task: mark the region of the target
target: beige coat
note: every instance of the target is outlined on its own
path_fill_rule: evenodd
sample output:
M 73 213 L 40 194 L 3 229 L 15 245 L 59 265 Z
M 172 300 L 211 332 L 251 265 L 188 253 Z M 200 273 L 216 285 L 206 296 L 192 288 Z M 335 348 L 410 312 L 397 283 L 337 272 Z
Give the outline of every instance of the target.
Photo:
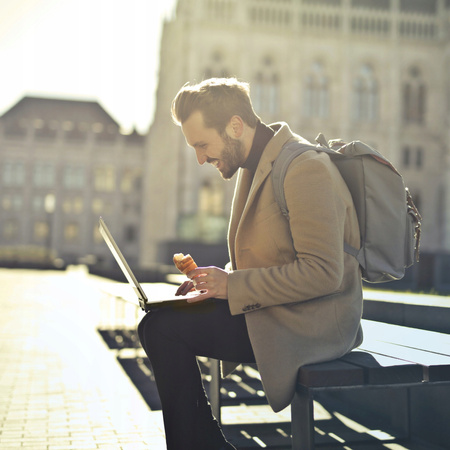
M 360 240 L 358 224 L 350 194 L 337 169 L 326 154 L 313 151 L 306 152 L 291 162 L 285 181 L 285 195 L 290 213 L 290 224 L 281 213 L 274 197 L 271 175 L 272 165 L 284 144 L 293 139 L 304 140 L 292 133 L 286 124 L 274 124 L 277 131 L 264 151 L 252 182 L 248 172 L 240 170 L 232 207 L 228 240 L 232 271 L 228 280 L 228 293 L 230 310 L 233 315 L 245 314 L 250 337 L 267 398 L 274 411 L 279 411 L 289 405 L 293 397 L 298 369 L 303 365 L 340 357 L 361 343 L 362 288 L 359 267 L 356 259 L 343 251 L 344 241 L 359 249 Z M 225 364 L 224 372 L 231 368 Z

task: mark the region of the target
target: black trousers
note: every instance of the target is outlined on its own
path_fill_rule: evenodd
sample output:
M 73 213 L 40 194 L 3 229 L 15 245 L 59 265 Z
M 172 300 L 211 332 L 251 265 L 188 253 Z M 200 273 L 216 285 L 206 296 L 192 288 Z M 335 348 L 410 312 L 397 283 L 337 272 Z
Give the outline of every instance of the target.
M 139 338 L 152 366 L 161 402 L 168 450 L 212 450 L 225 448 L 226 441 L 217 422 L 212 415 L 211 411 L 201 379 L 201 375 L 196 356 L 202 356 L 229 361 L 245 363 L 256 362 L 247 331 L 244 315 L 232 316 L 229 311 L 228 302 L 224 300 L 211 299 L 201 303 L 191 304 L 177 308 L 167 307 L 147 313 L 142 320 L 138 327 Z

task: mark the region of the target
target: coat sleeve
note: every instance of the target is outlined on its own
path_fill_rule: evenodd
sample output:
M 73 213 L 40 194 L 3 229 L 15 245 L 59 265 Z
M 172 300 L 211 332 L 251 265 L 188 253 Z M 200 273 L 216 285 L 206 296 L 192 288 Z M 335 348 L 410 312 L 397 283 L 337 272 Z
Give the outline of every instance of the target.
M 250 265 L 234 271 L 228 277 L 228 291 L 231 314 L 247 313 L 261 308 L 305 301 L 338 293 L 342 284 L 344 272 L 344 230 L 348 216 L 348 212 L 353 206 L 347 187 L 339 172 L 326 154 L 315 152 L 306 152 L 291 163 L 284 182 L 285 195 L 290 214 L 290 235 L 278 236 L 274 238 L 291 244 L 291 261 L 284 264 L 272 264 L 270 260 L 279 261 L 277 255 L 264 254 L 265 267 Z M 281 233 L 282 228 L 277 226 L 285 219 L 280 212 L 267 227 L 270 233 Z M 265 249 L 251 248 L 247 251 L 257 253 Z M 251 228 L 258 227 L 257 220 L 251 223 Z M 265 182 L 272 184 L 270 175 Z M 246 261 L 252 261 L 251 254 Z

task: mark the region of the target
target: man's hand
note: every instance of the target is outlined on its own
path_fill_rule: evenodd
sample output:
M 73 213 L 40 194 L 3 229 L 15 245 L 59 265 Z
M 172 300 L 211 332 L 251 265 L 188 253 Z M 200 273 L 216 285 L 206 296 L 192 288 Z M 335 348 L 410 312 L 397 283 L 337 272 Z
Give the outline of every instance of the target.
M 212 267 L 199 267 L 187 274 L 187 275 L 190 280 L 184 282 L 177 290 L 176 295 L 185 295 L 194 289 L 200 292 L 195 298 L 187 298 L 187 302 L 192 303 L 202 301 L 211 298 L 227 299 L 228 295 L 227 284 L 228 272 L 220 268 L 211 266 Z

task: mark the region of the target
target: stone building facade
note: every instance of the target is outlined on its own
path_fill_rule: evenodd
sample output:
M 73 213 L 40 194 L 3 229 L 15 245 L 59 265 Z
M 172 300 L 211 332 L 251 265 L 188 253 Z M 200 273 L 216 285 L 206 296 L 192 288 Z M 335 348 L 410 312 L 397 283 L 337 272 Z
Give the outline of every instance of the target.
M 6 264 L 25 263 L 47 264 L 56 261 L 63 265 L 83 262 L 94 263 L 106 267 L 116 264 L 98 231 L 98 217 L 103 216 L 130 263 L 137 264 L 140 246 L 140 229 L 142 210 L 142 177 L 145 158 L 145 137 L 137 134 L 122 135 L 115 120 L 95 101 L 79 101 L 50 98 L 24 97 L 0 118 L 0 262 Z
M 172 123 L 170 116 L 171 101 L 180 87 L 187 82 L 195 82 L 213 76 L 233 76 L 250 82 L 254 107 L 264 122 L 286 121 L 294 131 L 311 140 L 321 131 L 328 138 L 359 139 L 369 143 L 390 159 L 403 175 L 423 215 L 422 250 L 429 252 L 450 251 L 450 0 L 179 0 L 172 17 L 166 21 L 162 36 L 159 80 L 155 118 L 149 133 L 143 208 L 144 220 L 141 260 L 143 266 L 168 261 L 173 244 L 181 250 L 182 243 L 223 244 L 234 182 L 224 182 L 213 167 L 199 167 L 192 150 L 187 147 L 179 128 Z

